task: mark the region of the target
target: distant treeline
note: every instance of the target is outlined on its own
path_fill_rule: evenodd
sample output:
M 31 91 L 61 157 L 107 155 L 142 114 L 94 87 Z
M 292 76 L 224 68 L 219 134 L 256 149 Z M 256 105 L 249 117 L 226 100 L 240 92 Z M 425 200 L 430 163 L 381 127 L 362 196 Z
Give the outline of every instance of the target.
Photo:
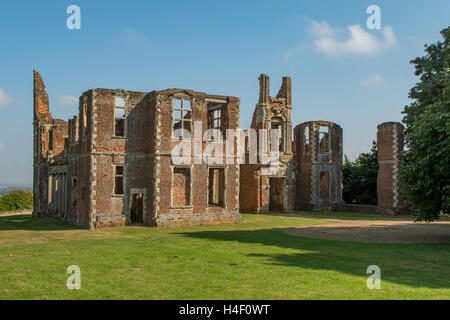
M 28 209 L 33 209 L 33 195 L 31 191 L 27 191 L 21 190 L 15 189 L 17 190 L 12 190 L 6 195 L 0 197 L 0 213 Z

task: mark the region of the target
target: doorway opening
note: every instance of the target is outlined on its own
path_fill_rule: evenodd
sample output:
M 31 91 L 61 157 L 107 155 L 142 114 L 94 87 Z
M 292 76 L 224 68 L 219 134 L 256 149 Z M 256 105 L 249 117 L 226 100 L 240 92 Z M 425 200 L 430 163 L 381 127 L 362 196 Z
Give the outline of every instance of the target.
M 284 212 L 285 210 L 285 195 L 286 179 L 283 177 L 279 178 L 269 178 L 270 188 L 269 210 L 272 211 L 280 212 Z
M 144 198 L 142 193 L 137 193 L 132 195 L 131 216 L 131 223 L 134 224 L 143 224 L 143 208 L 144 208 L 143 204 L 143 200 Z

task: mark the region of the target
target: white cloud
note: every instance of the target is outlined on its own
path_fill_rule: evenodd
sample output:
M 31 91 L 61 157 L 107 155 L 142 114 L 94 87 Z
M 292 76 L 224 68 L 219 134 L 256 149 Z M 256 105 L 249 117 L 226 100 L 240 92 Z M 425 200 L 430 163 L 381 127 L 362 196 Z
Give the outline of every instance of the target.
M 360 80 L 360 84 L 365 87 L 372 87 L 384 82 L 384 78 L 380 75 L 378 74 L 374 74 L 373 76 L 368 78 L 364 78 Z
M 14 99 L 7 93 L 4 89 L 0 88 L 0 107 L 4 107 L 9 106 L 12 104 Z
M 6 149 L 6 147 L 4 143 L 2 142 L 0 142 L 0 152 Z
M 359 25 L 353 25 L 346 27 L 350 35 L 347 39 L 343 39 L 340 35 L 344 32 L 337 28 L 333 28 L 325 21 L 319 22 L 313 21 L 309 31 L 314 38 L 314 44 L 317 50 L 330 56 L 334 55 L 353 54 L 367 55 L 376 53 L 383 49 L 391 47 L 396 41 L 393 29 L 389 26 L 382 28 L 382 37 L 381 39 L 366 31 Z
M 318 22 L 314 20 L 313 20 L 311 24 L 310 33 L 314 36 L 318 38 L 333 37 L 334 37 L 337 32 L 337 30 L 333 29 L 326 21 Z
M 79 103 L 79 98 L 74 96 L 66 95 L 62 95 L 58 97 L 55 103 L 56 107 L 60 107 L 67 108 L 77 107 Z

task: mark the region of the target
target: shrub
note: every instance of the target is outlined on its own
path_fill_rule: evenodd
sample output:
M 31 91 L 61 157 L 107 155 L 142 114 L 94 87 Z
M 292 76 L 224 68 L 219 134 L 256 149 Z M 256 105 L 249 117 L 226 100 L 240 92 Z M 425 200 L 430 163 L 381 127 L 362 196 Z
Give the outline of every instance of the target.
M 11 190 L 10 193 L 0 198 L 0 212 L 17 211 L 15 210 L 32 209 L 33 207 L 33 195 L 30 191 L 16 190 Z

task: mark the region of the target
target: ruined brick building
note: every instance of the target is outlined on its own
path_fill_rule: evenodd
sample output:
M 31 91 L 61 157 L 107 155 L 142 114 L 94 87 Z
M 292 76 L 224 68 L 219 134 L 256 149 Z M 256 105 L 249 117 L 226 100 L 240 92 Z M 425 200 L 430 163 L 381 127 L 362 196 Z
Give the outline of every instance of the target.
M 256 161 L 250 161 L 251 153 L 248 147 L 250 136 L 246 140 L 246 162 L 240 166 L 240 207 L 243 212 L 265 213 L 271 211 L 289 211 L 294 209 L 295 197 L 295 170 L 292 146 L 292 124 L 291 120 L 292 104 L 291 80 L 288 76 L 283 78 L 281 87 L 276 97 L 271 97 L 269 91 L 270 78 L 264 74 L 259 77 L 260 86 L 259 101 L 254 110 L 251 126 L 254 130 L 257 149 L 255 156 Z M 270 133 L 275 129 L 278 133 L 278 143 L 274 144 L 279 156 L 278 167 L 270 170 L 267 163 L 261 163 L 260 158 L 260 152 L 269 152 L 273 149 Z M 259 135 L 259 129 L 267 129 L 267 135 Z M 267 148 L 259 148 L 264 142 Z
M 206 164 L 176 165 L 171 162 L 171 150 L 180 140 L 173 135 L 173 128 L 183 128 L 191 132 L 193 121 L 202 121 L 204 130 L 213 126 L 238 129 L 239 125 L 239 99 L 231 96 L 216 96 L 189 90 L 175 89 L 147 93 L 120 90 L 94 89 L 87 91 L 80 97 L 79 114 L 68 122 L 53 119 L 49 110 L 49 101 L 41 76 L 35 70 L 34 75 L 34 194 L 35 200 L 34 215 L 48 215 L 91 228 L 140 223 L 151 226 L 231 222 L 240 222 L 239 205 L 239 165 L 229 164 L 210 166 Z M 213 121 L 220 116 L 221 122 Z
M 257 146 L 265 142 L 269 149 L 277 148 L 279 162 L 275 170 L 265 163 L 248 161 L 253 155 L 248 148 L 249 136 L 245 139 L 244 153 L 245 163 L 234 161 L 221 163 L 197 162 L 196 158 L 210 141 L 224 150 L 224 141 L 211 137 L 197 141 L 194 133 L 198 130 L 202 138 L 208 129 L 217 129 L 227 139 L 226 130 L 239 130 L 240 102 L 236 97 L 214 95 L 182 89 L 142 92 L 106 89 L 94 89 L 84 92 L 79 99 L 79 114 L 67 122 L 52 117 L 44 83 L 39 73 L 34 70 L 34 147 L 33 168 L 34 216 L 51 216 L 89 228 L 116 226 L 138 223 L 153 226 L 240 222 L 240 212 L 262 213 L 271 211 L 282 212 L 298 209 L 327 210 L 346 210 L 342 198 L 342 130 L 339 125 L 326 121 L 306 122 L 295 127 L 293 140 L 291 116 L 293 108 L 290 77 L 284 77 L 277 97 L 271 97 L 269 91 L 269 76 L 260 75 L 260 96 L 253 115 L 251 129 L 265 129 L 278 132 L 276 145 L 266 136 L 256 136 Z M 398 153 L 403 143 L 401 124 L 389 123 L 380 125 L 378 139 L 380 168 L 379 177 L 379 204 L 376 211 L 383 213 L 400 213 L 405 206 L 396 186 L 397 172 L 400 159 Z M 183 163 L 175 162 L 171 155 L 182 140 L 195 153 L 187 153 Z M 239 139 L 231 141 L 234 153 L 226 157 L 239 159 Z M 181 137 L 177 129 L 183 129 Z
M 342 170 L 343 147 L 342 140 L 342 128 L 337 124 L 327 121 L 311 121 L 296 126 L 294 132 L 295 137 L 297 173 L 296 179 L 297 183 L 297 187 L 296 208 L 311 210 L 338 210 L 342 204 L 342 187 L 343 183 Z

